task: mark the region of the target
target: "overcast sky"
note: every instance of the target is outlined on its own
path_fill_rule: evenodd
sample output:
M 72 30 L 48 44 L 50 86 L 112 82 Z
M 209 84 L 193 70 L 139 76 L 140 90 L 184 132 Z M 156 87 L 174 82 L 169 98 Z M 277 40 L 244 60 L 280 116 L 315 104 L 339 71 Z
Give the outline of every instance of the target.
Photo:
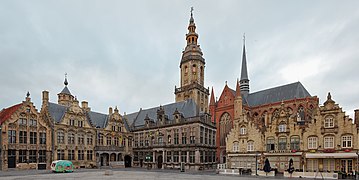
M 174 87 L 179 85 L 179 65 L 182 51 L 186 43 L 185 38 L 190 15 L 190 7 L 194 6 L 194 17 L 200 44 L 206 60 L 205 79 L 205 87 L 213 87 L 218 98 L 227 80 L 230 87 L 234 89 L 236 80 L 240 76 L 241 60 L 244 32 L 246 36 L 247 59 L 251 93 L 257 91 L 293 82 L 300 81 L 312 95 L 319 96 L 321 105 L 325 100 L 327 93 L 331 92 L 333 98 L 353 119 L 353 110 L 359 108 L 359 0 L 335 1 L 328 0 L 304 1 L 270 0 L 223 0 L 219 1 L 203 0 L 192 1 L 188 0 L 135 0 L 127 1 L 93 0 L 34 1 L 0 0 L 0 109 L 11 106 L 24 100 L 27 91 L 31 92 L 31 97 L 37 108 L 41 109 L 41 92 L 47 89 L 50 93 L 50 101 L 57 102 L 57 95 L 64 87 L 64 74 L 68 72 L 69 90 L 81 101 L 86 100 L 93 111 L 107 113 L 109 106 L 118 106 L 121 113 L 130 113 L 137 110 L 174 102 Z

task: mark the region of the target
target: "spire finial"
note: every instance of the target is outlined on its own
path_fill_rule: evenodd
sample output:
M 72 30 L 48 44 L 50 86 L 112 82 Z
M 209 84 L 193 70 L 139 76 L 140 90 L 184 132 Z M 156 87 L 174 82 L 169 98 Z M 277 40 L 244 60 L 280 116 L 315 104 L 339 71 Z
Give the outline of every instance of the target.
M 190 12 L 191 12 L 190 23 L 191 24 L 195 23 L 194 22 L 193 16 L 193 12 L 194 8 L 192 6 Z
M 245 46 L 245 32 L 243 35 L 243 43 Z
M 331 93 L 329 92 L 328 91 L 327 100 L 331 100 Z
M 30 95 L 29 91 L 27 91 L 26 97 L 28 98 Z
M 64 85 L 67 86 L 68 84 L 67 77 L 67 73 L 65 73 L 65 78 Z

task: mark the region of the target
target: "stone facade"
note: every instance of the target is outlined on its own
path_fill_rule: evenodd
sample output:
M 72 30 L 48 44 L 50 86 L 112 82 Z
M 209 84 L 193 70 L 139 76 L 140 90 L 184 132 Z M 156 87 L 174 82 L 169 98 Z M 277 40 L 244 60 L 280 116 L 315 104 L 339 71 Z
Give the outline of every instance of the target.
M 134 166 L 148 168 L 170 169 L 179 168 L 182 162 L 184 168 L 191 170 L 211 169 L 215 167 L 215 137 L 216 131 L 215 126 L 211 121 L 210 117 L 206 114 L 189 117 L 176 109 L 175 112 L 165 112 L 164 109 L 168 106 L 172 104 L 158 107 L 157 114 L 157 119 L 152 119 L 149 115 L 151 110 L 142 110 L 146 115 L 144 120 L 145 124 L 142 126 L 133 126 L 134 140 Z M 168 118 L 160 119 L 165 116 L 160 115 L 161 111 L 165 114 L 174 113 L 173 119 Z
M 117 106 L 114 111 L 109 107 L 109 113 L 105 114 L 94 112 L 88 107 L 88 103 L 84 101 L 79 106 L 79 101 L 69 92 L 67 79 L 65 79 L 65 88 L 58 95 L 58 103 L 53 103 L 49 101 L 49 92 L 45 91 L 42 92 L 42 106 L 40 112 L 35 108 L 28 95 L 25 101 L 21 103 L 0 111 L 1 129 L 1 160 L 1 169 L 6 170 L 10 168 L 24 169 L 49 168 L 52 161 L 57 160 L 71 160 L 76 168 L 108 166 L 112 167 L 117 166 L 123 167 L 132 165 L 132 133 L 128 131 L 128 126 L 119 113 Z
M 293 159 L 294 168 L 299 171 L 310 171 L 341 172 L 350 174 L 357 169 L 358 134 L 357 124 L 353 122 L 331 98 L 330 94 L 322 107 L 314 103 L 310 105 L 309 101 L 298 101 L 298 107 L 306 106 L 306 102 L 309 108 L 304 112 L 305 116 L 301 116 L 301 108 L 292 110 L 294 104 L 282 102 L 279 106 L 272 106 L 276 109 L 264 119 L 264 125 L 263 127 L 253 119 L 249 118 L 247 111 L 243 111 L 242 115 L 238 117 L 234 116 L 234 126 L 228 135 L 226 140 L 227 164 L 228 168 L 244 168 L 251 169 L 253 173 L 256 168 L 263 168 L 263 163 L 266 158 L 270 161 L 271 167 L 275 169 L 279 172 L 285 172 L 288 168 L 289 159 Z
M 0 167 L 2 170 L 6 170 L 10 168 L 27 169 L 37 169 L 39 164 L 43 168 L 49 168 L 51 161 L 51 124 L 47 121 L 43 119 L 41 115 L 31 101 L 29 92 L 25 100 L 21 103 L 0 111 L 0 129 L 1 139 L 0 143 L 1 147 L 0 152 L 1 162 Z

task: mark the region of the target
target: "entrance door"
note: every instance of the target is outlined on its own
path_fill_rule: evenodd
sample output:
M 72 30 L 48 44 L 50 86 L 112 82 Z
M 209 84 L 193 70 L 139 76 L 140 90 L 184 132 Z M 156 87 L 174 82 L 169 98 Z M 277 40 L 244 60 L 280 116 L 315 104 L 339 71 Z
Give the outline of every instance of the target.
M 102 155 L 100 155 L 100 162 L 101 166 L 104 166 L 104 159 Z
M 124 157 L 125 163 L 125 167 L 131 167 L 132 160 L 131 156 L 127 155 Z
M 162 168 L 163 158 L 161 154 L 159 157 L 158 155 L 157 162 L 158 169 L 161 169 Z
M 8 150 L 8 168 L 15 168 L 16 166 L 16 150 Z
M 351 159 L 345 159 L 341 160 L 341 171 L 347 173 L 351 173 L 353 169 L 352 170 L 353 166 L 353 160 Z

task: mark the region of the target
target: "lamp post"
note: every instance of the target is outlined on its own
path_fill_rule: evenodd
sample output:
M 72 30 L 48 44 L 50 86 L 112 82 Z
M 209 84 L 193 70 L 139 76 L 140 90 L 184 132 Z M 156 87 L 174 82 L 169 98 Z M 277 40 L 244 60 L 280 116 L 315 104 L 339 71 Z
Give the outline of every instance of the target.
M 256 159 L 255 166 L 256 164 L 255 169 L 256 167 L 255 171 L 257 177 L 258 175 L 257 171 L 258 169 L 258 151 L 256 151 L 256 152 L 255 161 Z

